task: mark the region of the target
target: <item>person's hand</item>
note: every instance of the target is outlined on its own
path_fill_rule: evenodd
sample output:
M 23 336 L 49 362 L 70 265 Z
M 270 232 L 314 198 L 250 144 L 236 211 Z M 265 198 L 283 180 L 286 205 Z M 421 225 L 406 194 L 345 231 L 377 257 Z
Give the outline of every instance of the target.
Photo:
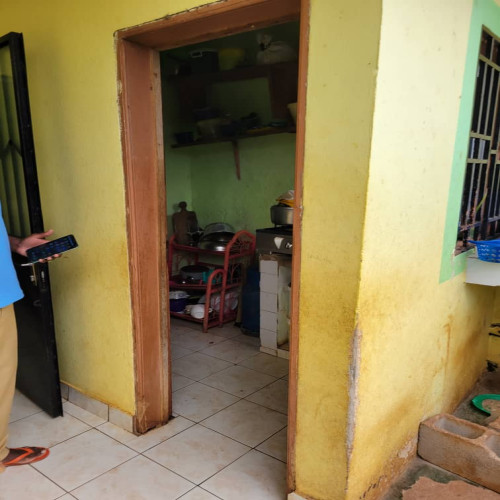
M 15 252 L 23 256 L 26 256 L 26 251 L 31 248 L 38 246 L 42 244 L 47 243 L 46 237 L 47 237 L 53 234 L 54 230 L 50 229 L 49 231 L 42 233 L 35 233 L 23 239 L 19 239 L 15 248 L 14 249 Z M 39 262 L 44 262 L 52 260 L 56 258 L 60 257 L 60 254 L 55 254 L 45 259 L 40 259 Z

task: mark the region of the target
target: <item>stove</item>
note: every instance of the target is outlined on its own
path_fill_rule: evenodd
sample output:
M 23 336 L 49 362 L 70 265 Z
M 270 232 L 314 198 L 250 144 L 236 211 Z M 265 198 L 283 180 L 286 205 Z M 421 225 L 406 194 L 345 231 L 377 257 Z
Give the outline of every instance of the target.
M 278 253 L 292 255 L 292 247 L 293 225 L 287 225 L 285 226 L 277 226 L 269 228 L 257 229 L 256 232 L 256 248 L 259 253 Z

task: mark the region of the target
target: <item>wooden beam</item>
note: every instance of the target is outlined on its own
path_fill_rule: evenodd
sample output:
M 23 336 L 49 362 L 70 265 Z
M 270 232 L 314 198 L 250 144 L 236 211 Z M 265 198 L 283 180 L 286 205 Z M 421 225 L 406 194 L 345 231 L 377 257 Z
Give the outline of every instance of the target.
M 119 76 L 122 87 L 120 106 L 122 118 L 122 142 L 125 177 L 129 253 L 136 381 L 136 408 L 135 431 L 140 433 L 158 425 L 166 423 L 170 414 L 168 371 L 168 315 L 166 297 L 167 285 L 165 190 L 163 151 L 163 129 L 161 113 L 161 89 L 159 56 L 156 51 L 125 40 L 119 40 L 118 47 Z
M 119 31 L 117 34 L 118 38 L 125 38 L 130 41 L 153 48 L 160 51 L 201 42 L 230 35 L 300 19 L 300 0 L 232 0 L 232 1 L 212 3 L 186 12 L 173 15 L 160 20 Z

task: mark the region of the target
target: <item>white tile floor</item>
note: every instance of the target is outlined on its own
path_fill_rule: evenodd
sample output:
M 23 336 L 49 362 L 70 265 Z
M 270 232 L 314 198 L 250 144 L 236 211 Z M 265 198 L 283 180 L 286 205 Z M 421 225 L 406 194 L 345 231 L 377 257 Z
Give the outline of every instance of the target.
M 258 339 L 242 335 L 239 329 L 232 326 L 211 329 L 208 334 L 202 334 L 199 325 L 173 320 L 172 325 L 173 388 L 173 410 L 175 417 L 165 426 L 138 437 L 66 401 L 64 405 L 65 416 L 55 419 L 48 417 L 22 395 L 17 393 L 11 415 L 9 446 L 33 445 L 51 446 L 49 458 L 30 466 L 8 468 L 0 477 L 0 500 L 27 498 L 34 500 L 79 499 L 120 500 L 124 499 L 167 500 L 208 500 L 212 499 L 235 500 L 284 500 L 286 496 L 286 446 L 288 361 L 258 352 Z

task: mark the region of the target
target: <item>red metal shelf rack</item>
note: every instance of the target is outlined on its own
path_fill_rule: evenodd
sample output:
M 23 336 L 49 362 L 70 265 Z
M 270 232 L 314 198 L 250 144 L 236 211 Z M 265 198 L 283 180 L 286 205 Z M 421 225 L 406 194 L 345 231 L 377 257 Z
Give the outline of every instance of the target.
M 225 299 L 227 290 L 242 287 L 245 268 L 255 256 L 255 235 L 243 230 L 236 233 L 227 245 L 225 251 L 215 251 L 207 250 L 196 247 L 178 244 L 174 235 L 170 237 L 168 244 L 168 266 L 170 290 L 184 290 L 188 293 L 192 291 L 205 291 L 205 310 L 203 319 L 197 319 L 188 314 L 170 311 L 170 315 L 202 324 L 205 334 L 212 326 L 220 326 L 237 318 L 237 309 L 225 313 Z M 174 272 L 179 272 L 174 267 L 178 266 L 182 256 L 187 257 L 193 264 L 204 265 L 214 268 L 206 283 L 180 283 L 178 277 Z M 220 293 L 219 311 L 210 312 L 212 296 L 216 293 Z M 199 259 L 205 256 L 217 257 L 223 260 L 221 264 L 206 263 Z M 177 255 L 179 258 L 177 263 L 173 263 Z

